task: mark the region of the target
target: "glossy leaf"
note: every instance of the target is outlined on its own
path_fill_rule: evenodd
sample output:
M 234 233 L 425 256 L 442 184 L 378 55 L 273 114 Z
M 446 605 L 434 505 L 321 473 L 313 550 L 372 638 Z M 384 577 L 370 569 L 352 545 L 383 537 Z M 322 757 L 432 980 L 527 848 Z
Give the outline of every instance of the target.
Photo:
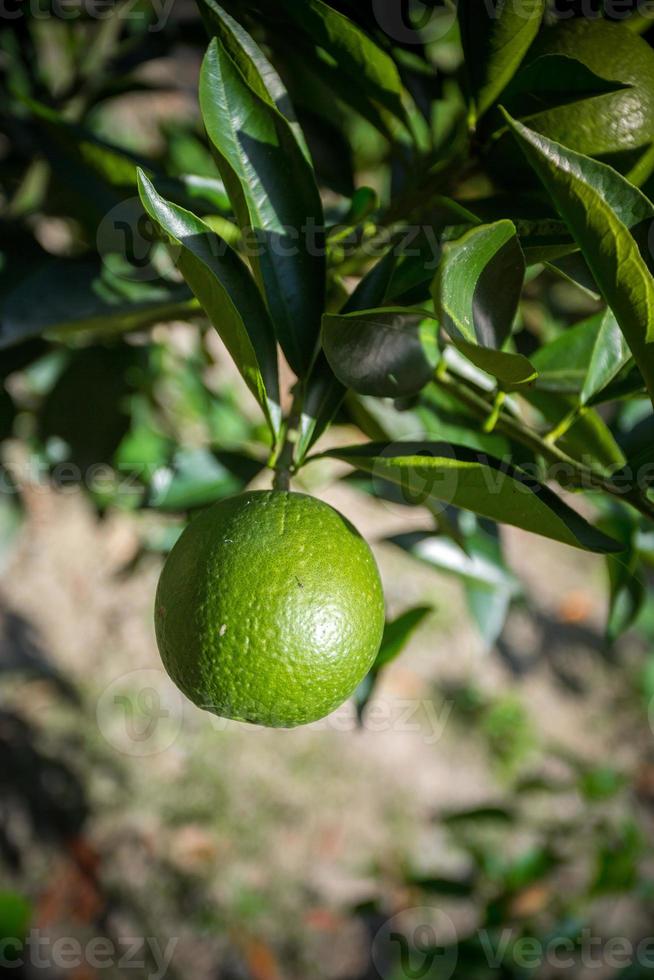
M 589 370 L 589 366 L 602 327 L 603 315 L 597 314 L 563 331 L 559 336 L 538 348 L 532 356 L 532 362 L 539 373 L 533 388 L 540 390 L 572 395 L 579 399 Z
M 277 71 L 268 60 L 259 46 L 243 27 L 214 0 L 199 0 L 200 12 L 210 32 L 216 35 L 245 78 L 248 84 L 257 95 L 267 101 L 286 117 L 304 155 L 310 160 L 310 156 L 302 130 L 298 123 L 286 88 Z
M 368 310 L 383 306 L 397 265 L 398 257 L 393 246 L 368 271 L 361 279 L 345 304 L 341 312 L 345 314 L 360 310 Z
M 546 487 L 515 468 L 496 459 L 459 446 L 455 447 L 444 443 L 399 443 L 373 443 L 333 450 L 326 454 L 344 461 L 375 476 L 401 485 L 407 504 L 424 503 L 429 500 L 440 500 L 499 522 L 506 523 L 581 549 L 603 553 L 619 550 L 621 546 L 588 523 Z
M 654 220 L 654 207 L 641 192 L 610 167 L 571 150 L 530 130 L 507 115 L 507 120 L 528 160 L 541 180 L 574 236 L 608 305 L 612 309 L 646 383 L 650 396 L 654 401 L 654 278 L 637 243 Z
M 587 404 L 593 401 L 615 378 L 631 359 L 631 353 L 614 315 L 611 310 L 607 310 L 602 318 L 593 348 L 583 386 L 580 395 L 581 404 Z
M 503 94 L 502 101 L 512 114 L 521 118 L 543 114 L 545 120 L 548 109 L 628 88 L 624 83 L 600 77 L 587 65 L 573 57 L 560 53 L 546 53 L 528 61 L 519 70 Z M 535 122 L 535 118 L 527 121 Z
M 351 20 L 321 0 L 305 0 L 299 5 L 296 0 L 278 0 L 278 5 L 300 30 L 307 35 L 334 60 L 339 75 L 345 79 L 350 86 L 363 92 L 366 96 L 404 122 L 406 116 L 403 103 L 403 88 L 398 70 L 392 58 Z
M 305 376 L 315 354 L 324 302 L 325 280 L 324 252 L 320 242 L 323 224 L 322 208 L 313 173 L 286 118 L 274 107 L 251 88 L 225 48 L 215 40 L 210 45 L 202 66 L 200 82 L 200 105 L 207 133 L 218 154 L 220 167 L 241 227 L 251 230 L 254 269 L 265 295 L 277 336 L 290 365 L 299 376 Z
M 505 592 L 512 596 L 517 596 L 520 592 L 519 582 L 504 565 L 497 555 L 490 555 L 473 539 L 472 543 L 469 535 L 466 535 L 466 551 L 453 541 L 445 537 L 431 533 L 410 532 L 389 539 L 391 542 L 405 550 L 414 557 L 440 570 L 451 574 L 472 585 Z
M 440 313 L 442 325 L 460 351 L 477 366 L 496 377 L 503 386 L 512 387 L 534 380 L 536 372 L 526 357 L 501 350 L 510 334 L 517 310 L 525 272 L 525 261 L 513 223 L 506 219 L 490 225 L 481 225 L 470 230 L 461 238 L 445 245 L 442 260 L 433 285 L 433 300 Z
M 163 199 L 145 175 L 139 172 L 139 190 L 144 208 L 172 246 L 172 252 L 179 269 L 223 340 L 248 386 L 266 413 L 274 434 L 278 432 L 280 417 L 276 346 L 271 322 L 254 280 L 239 256 L 203 222 L 186 210 Z
M 305 393 L 302 405 L 296 456 L 299 461 L 303 460 L 308 452 L 333 419 L 342 403 L 346 393 L 346 388 L 335 375 L 322 349 L 313 364 L 305 386 Z
M 323 319 L 322 342 L 326 357 L 336 376 L 342 384 L 361 394 L 383 397 L 400 397 L 416 393 L 431 380 L 438 358 L 437 337 L 437 323 L 432 314 L 392 308 L 358 312 L 342 315 L 325 315 Z
M 467 70 L 477 118 L 481 117 L 500 95 L 516 71 L 538 31 L 547 5 L 546 0 L 529 0 L 525 3 L 517 0 L 510 0 L 498 5 L 481 4 L 476 0 L 459 0 L 458 13 Z

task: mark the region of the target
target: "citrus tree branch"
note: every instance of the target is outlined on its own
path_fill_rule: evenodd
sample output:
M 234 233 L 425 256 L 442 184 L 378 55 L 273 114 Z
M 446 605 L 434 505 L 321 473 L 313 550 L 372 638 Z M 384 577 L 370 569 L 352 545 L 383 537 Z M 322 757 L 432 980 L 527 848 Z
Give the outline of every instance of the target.
M 576 484 L 590 490 L 600 490 L 629 504 L 649 520 L 654 520 L 654 503 L 637 489 L 619 484 L 614 480 L 579 462 L 555 445 L 551 439 L 544 437 L 501 408 L 495 419 L 494 429 L 532 450 L 550 463 L 564 465 Z M 495 414 L 495 406 L 485 398 L 481 389 L 445 370 L 438 370 L 435 375 L 435 383 L 473 411 L 483 421 Z

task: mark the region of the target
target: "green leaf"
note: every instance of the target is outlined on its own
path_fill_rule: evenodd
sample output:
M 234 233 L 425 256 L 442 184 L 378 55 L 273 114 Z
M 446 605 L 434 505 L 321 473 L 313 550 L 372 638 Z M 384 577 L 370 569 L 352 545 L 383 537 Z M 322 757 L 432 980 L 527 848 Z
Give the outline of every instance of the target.
M 214 38 L 209 47 L 202 66 L 200 81 L 200 105 L 207 133 L 218 154 L 220 168 L 242 229 L 250 229 L 255 273 L 265 295 L 277 336 L 291 368 L 301 377 L 305 377 L 316 351 L 325 291 L 325 259 L 321 241 L 323 225 L 322 206 L 311 167 L 299 146 L 287 119 L 269 102 L 251 88 L 225 48 Z
M 620 549 L 620 545 L 593 527 L 545 486 L 532 479 L 521 471 L 496 459 L 460 446 L 425 442 L 421 443 L 375 443 L 332 450 L 324 455 L 340 459 L 375 476 L 400 485 L 407 503 L 424 503 L 430 500 L 440 500 L 499 522 L 509 524 L 578 548 L 601 553 L 613 552 Z
M 214 0 L 199 0 L 200 12 L 210 33 L 217 37 L 241 72 L 251 89 L 261 98 L 267 101 L 279 111 L 287 120 L 305 157 L 310 161 L 310 156 L 302 130 L 298 123 L 286 88 L 279 74 L 247 31 Z
M 322 342 L 326 357 L 336 376 L 342 384 L 361 394 L 383 397 L 399 397 L 415 394 L 431 380 L 438 359 L 437 336 L 437 321 L 427 312 L 390 308 L 323 316 Z
M 580 404 L 587 404 L 591 402 L 611 383 L 630 360 L 632 355 L 615 317 L 611 310 L 607 310 L 601 321 L 588 366 L 587 372 L 580 395 Z
M 479 585 L 466 584 L 465 591 L 468 609 L 478 628 L 486 649 L 491 650 L 502 634 L 511 605 L 511 597 L 506 593 L 499 590 L 492 590 Z
M 377 672 L 386 666 L 400 654 L 414 632 L 420 624 L 433 610 L 428 606 L 420 606 L 408 610 L 395 619 L 386 622 L 380 648 L 372 669 Z
M 507 569 L 499 555 L 490 555 L 479 546 L 479 542 L 469 535 L 465 536 L 466 552 L 451 539 L 431 533 L 410 532 L 390 538 L 391 542 L 405 550 L 414 557 L 442 571 L 452 574 L 468 584 L 506 593 L 513 598 L 521 593 L 520 584 L 513 574 Z
M 525 272 L 525 261 L 513 223 L 507 219 L 488 225 L 481 225 L 470 230 L 461 238 L 445 245 L 442 260 L 433 285 L 433 299 L 442 319 L 442 325 L 460 351 L 477 366 L 496 377 L 504 388 L 518 386 L 534 379 L 537 373 L 525 356 L 500 350 L 510 335 L 517 310 Z
M 324 354 L 321 349 L 312 367 L 306 383 L 299 429 L 296 457 L 300 463 L 333 419 L 342 403 L 347 390 L 336 377 Z
M 320 0 L 305 0 L 299 5 L 296 0 L 278 0 L 277 4 L 301 31 L 334 60 L 338 73 L 355 90 L 359 91 L 404 122 L 406 117 L 403 101 L 403 88 L 399 73 L 393 59 L 375 44 L 373 40 L 348 18 Z
M 171 467 L 158 470 L 154 475 L 147 500 L 148 507 L 164 511 L 183 511 L 209 505 L 219 499 L 239 492 L 242 488 L 243 482 L 235 475 L 212 453 L 206 448 L 180 451 L 176 456 Z
M 223 340 L 245 381 L 266 414 L 274 435 L 279 431 L 280 416 L 276 349 L 272 325 L 258 289 L 248 270 L 238 255 L 203 222 L 189 212 L 161 197 L 144 174 L 139 171 L 139 192 L 145 210 L 173 246 L 173 254 L 179 269 Z
M 433 611 L 431 607 L 419 606 L 408 610 L 395 619 L 386 621 L 380 649 L 371 670 L 358 687 L 355 693 L 355 702 L 360 720 L 372 696 L 381 670 L 385 667 L 401 653 L 411 636 L 423 620 Z
M 644 379 L 654 403 L 654 280 L 638 244 L 646 228 L 654 219 L 654 207 L 640 191 L 610 167 L 571 150 L 531 130 L 504 114 L 527 159 L 541 180 L 578 244 L 608 305 L 612 309 Z
M 346 313 L 377 308 L 383 306 L 398 260 L 395 247 L 391 246 L 387 252 L 375 263 L 361 279 L 343 307 L 341 313 Z
M 634 624 L 645 602 L 647 590 L 644 571 L 638 550 L 639 519 L 624 510 L 615 510 L 601 521 L 602 529 L 623 543 L 624 550 L 617 554 L 607 556 L 606 560 L 609 583 L 609 604 L 605 634 L 606 642 L 611 645 Z
M 465 549 L 450 538 L 440 535 L 412 532 L 389 539 L 395 544 L 401 547 L 419 560 L 461 579 L 464 585 L 469 608 L 488 649 L 492 647 L 500 635 L 512 601 L 522 593 L 520 583 L 505 565 L 500 538 L 495 525 L 476 521 L 472 515 L 464 515 L 471 519 L 472 528 L 466 528 L 461 521 L 459 531 L 464 535 L 463 542 Z
M 603 314 L 598 314 L 564 330 L 559 336 L 538 348 L 531 357 L 532 362 L 539 373 L 533 389 L 573 395 L 580 401 L 582 389 L 589 371 L 589 367 L 603 323 Z
M 548 109 L 571 104 L 578 100 L 590 98 L 626 89 L 630 86 L 622 82 L 600 77 L 587 65 L 573 57 L 560 53 L 547 53 L 536 57 L 520 68 L 503 95 L 503 102 L 513 115 L 523 118 L 530 115 L 542 113 L 545 118 Z
M 32 338 L 41 336 L 60 338 L 72 333 L 86 331 L 99 334 L 116 333 L 145 328 L 153 323 L 186 317 L 195 312 L 195 302 L 185 285 L 172 284 L 160 278 L 142 282 L 133 280 L 134 268 L 123 269 L 123 274 L 98 258 L 53 258 L 45 255 L 21 273 L 17 271 L 14 281 L 3 282 L 0 322 L 0 350 L 9 348 Z
M 459 0 L 458 13 L 467 70 L 477 118 L 481 117 L 500 95 L 515 73 L 538 31 L 547 5 L 546 0 L 507 0 L 499 5 L 480 4 L 477 0 Z

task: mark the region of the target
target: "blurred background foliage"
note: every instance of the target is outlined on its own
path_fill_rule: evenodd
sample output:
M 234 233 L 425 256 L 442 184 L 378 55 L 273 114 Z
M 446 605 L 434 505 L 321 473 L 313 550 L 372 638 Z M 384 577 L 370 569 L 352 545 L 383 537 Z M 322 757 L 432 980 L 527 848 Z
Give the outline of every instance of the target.
M 294 801 L 293 783 L 337 785 L 332 751 L 340 742 L 297 742 L 277 795 L 261 775 L 258 795 L 256 750 L 273 760 L 277 744 L 195 724 L 172 772 L 115 753 L 97 731 L 94 682 L 67 678 L 49 657 L 49 637 L 35 638 L 27 621 L 3 608 L 0 711 L 0 936 L 23 936 L 34 923 L 84 935 L 184 936 L 168 975 L 276 980 L 278 977 L 344 977 L 344 980 L 453 975 L 445 944 L 420 973 L 420 943 L 408 967 L 397 944 L 383 942 L 384 922 L 403 913 L 411 946 L 411 908 L 443 908 L 457 924 L 456 975 L 467 978 L 580 975 L 584 929 L 635 940 L 651 935 L 654 748 L 649 713 L 654 696 L 654 531 L 642 521 L 597 500 L 605 528 L 625 542 L 625 552 L 607 564 L 604 622 L 586 627 L 573 593 L 553 625 L 507 559 L 502 536 L 493 524 L 451 509 L 388 535 L 386 552 L 459 583 L 470 620 L 504 681 L 490 690 L 475 678 L 430 677 L 429 703 L 448 706 L 448 737 L 468 750 L 471 777 L 484 772 L 479 804 L 456 808 L 441 784 L 442 803 L 415 816 L 407 780 L 383 796 L 384 849 L 363 848 L 358 897 L 346 890 L 327 900 L 302 878 L 304 851 L 284 879 L 283 866 L 239 877 L 228 870 L 233 850 L 265 866 L 278 839 L 266 824 L 287 825 L 302 838 L 311 803 Z M 197 74 L 208 36 L 195 4 L 179 0 L 167 9 L 139 0 L 109 5 L 102 14 L 82 3 L 62 17 L 44 0 L 0 21 L 0 560 L 19 576 L 12 563 L 35 486 L 62 495 L 75 488 L 103 523 L 127 513 L 138 541 L 115 575 L 127 582 L 167 553 L 192 510 L 243 489 L 263 471 L 270 445 L 252 400 L 163 249 L 152 238 L 137 201 L 135 169 L 138 163 L 174 201 L 191 208 L 238 246 L 239 235 L 196 108 Z M 471 143 L 461 85 L 462 46 L 448 3 L 423 2 L 423 16 L 442 18 L 429 43 L 395 40 L 381 26 L 373 4 L 331 2 L 392 55 L 411 100 L 411 141 L 393 106 L 379 105 L 351 64 L 338 64 L 297 14 L 301 5 L 267 1 L 225 4 L 267 51 L 287 86 L 314 159 L 329 226 L 329 307 L 336 309 L 367 267 L 361 246 L 378 235 L 390 201 L 414 202 L 422 224 L 442 226 L 440 188 L 455 190 L 462 197 L 496 193 Z M 539 363 L 541 382 L 574 370 L 569 346 L 559 352 L 556 339 L 600 309 L 594 294 L 543 266 L 532 267 L 517 319 L 516 344 Z M 615 757 L 544 734 L 520 681 L 531 665 L 506 623 L 513 617 L 538 635 L 534 658 L 546 660 L 561 696 L 583 700 L 601 682 L 611 686 L 595 707 L 612 728 Z M 372 438 L 416 438 L 425 434 L 466 444 L 472 416 L 462 404 L 430 385 L 415 400 L 396 404 L 350 394 L 336 419 Z M 378 663 L 355 698 L 362 727 L 380 683 L 397 668 L 397 656 L 420 636 L 423 647 L 455 643 L 425 601 L 431 593 L 397 596 Z M 592 451 L 598 459 L 637 458 L 652 442 L 649 402 L 637 392 L 565 437 L 569 453 Z M 523 966 L 515 944 L 529 937 L 544 945 L 563 939 L 576 951 L 568 971 Z M 423 254 L 396 269 L 394 296 L 427 294 Z M 359 474 L 345 478 L 348 490 L 403 511 L 395 488 Z M 565 408 L 568 393 L 553 384 L 530 395 L 536 419 Z M 506 436 L 478 433 L 475 443 L 500 456 L 512 448 Z M 639 979 L 654 966 L 604 968 L 603 976 Z M 423 742 L 413 764 L 417 782 L 427 754 L 451 750 Z M 44 691 L 47 713 L 32 710 L 22 691 Z M 543 560 L 543 575 L 554 579 L 567 551 Z M 344 763 L 365 772 L 354 735 Z M 262 811 L 258 821 L 242 814 L 245 798 Z M 650 44 L 654 33 L 647 22 L 633 21 Z M 138 825 L 141 812 L 160 814 L 151 826 Z M 531 538 L 529 559 L 536 566 L 541 552 Z M 570 664 L 569 649 L 584 651 L 580 665 Z M 338 865 L 338 847 L 321 859 Z

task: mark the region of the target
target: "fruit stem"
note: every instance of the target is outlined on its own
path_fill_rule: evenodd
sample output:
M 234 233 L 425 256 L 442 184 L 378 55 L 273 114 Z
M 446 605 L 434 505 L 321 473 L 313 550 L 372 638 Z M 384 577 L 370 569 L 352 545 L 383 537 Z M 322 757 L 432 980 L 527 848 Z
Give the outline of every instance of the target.
M 283 491 L 289 491 L 291 477 L 296 470 L 295 459 L 295 451 L 299 435 L 299 428 L 303 399 L 303 392 L 302 387 L 299 383 L 295 387 L 293 393 L 293 401 L 288 415 L 284 422 L 281 447 L 277 455 L 271 459 L 269 464 L 274 470 L 273 489 Z

